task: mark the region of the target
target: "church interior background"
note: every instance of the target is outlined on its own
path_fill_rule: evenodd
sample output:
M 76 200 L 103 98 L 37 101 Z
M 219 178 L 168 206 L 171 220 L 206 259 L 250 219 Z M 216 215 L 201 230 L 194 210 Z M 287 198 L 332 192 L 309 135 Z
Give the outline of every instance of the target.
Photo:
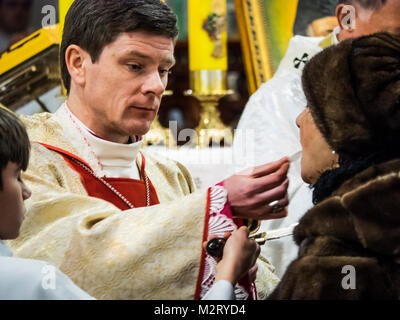
M 161 104 L 159 115 L 146 139 L 148 146 L 181 162 L 191 171 L 199 188 L 206 187 L 219 182 L 232 173 L 232 153 L 230 136 L 221 133 L 232 132 L 232 138 L 243 110 L 249 98 L 261 84 L 272 77 L 289 44 L 290 38 L 296 35 L 324 35 L 330 32 L 334 26 L 333 19 L 336 0 L 172 0 L 164 0 L 178 16 L 179 35 L 175 50 L 176 64 L 170 77 L 166 93 Z M 38 112 L 55 112 L 65 99 L 58 70 L 58 49 L 60 41 L 59 35 L 65 13 L 73 0 L 32 0 L 30 20 L 25 38 L 0 52 L 0 103 L 20 114 L 32 114 Z M 207 57 L 204 48 L 213 47 L 214 53 L 218 44 L 220 51 L 217 56 Z M 198 133 L 197 139 L 184 134 L 182 139 L 176 139 L 187 128 Z M 211 134 L 201 141 L 203 128 Z M 171 120 L 176 124 L 171 136 Z M 195 51 L 202 52 L 202 57 L 196 57 Z M 215 29 L 207 29 L 206 21 Z M 27 0 L 14 0 L 20 3 Z M 214 38 L 209 36 L 214 31 Z

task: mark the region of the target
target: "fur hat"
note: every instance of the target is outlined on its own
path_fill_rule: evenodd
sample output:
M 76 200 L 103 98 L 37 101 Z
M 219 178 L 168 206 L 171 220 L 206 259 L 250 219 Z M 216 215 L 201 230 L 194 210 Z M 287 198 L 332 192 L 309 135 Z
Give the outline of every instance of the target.
M 379 33 L 369 36 L 346 40 L 335 46 L 328 48 L 314 57 L 304 68 L 302 81 L 304 90 L 311 113 L 316 124 L 330 146 L 340 155 L 350 159 L 360 158 L 371 153 L 385 151 L 400 150 L 400 37 L 383 33 Z

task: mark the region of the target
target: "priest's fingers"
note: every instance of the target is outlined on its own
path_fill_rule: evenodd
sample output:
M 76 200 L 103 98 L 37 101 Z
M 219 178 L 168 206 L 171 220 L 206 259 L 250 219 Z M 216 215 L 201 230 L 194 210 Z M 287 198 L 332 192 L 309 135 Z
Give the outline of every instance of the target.
M 287 194 L 285 197 L 279 200 L 277 200 L 271 203 L 259 208 L 259 212 L 257 212 L 258 218 L 256 219 L 261 220 L 270 220 L 283 218 L 287 216 L 287 207 L 289 203 L 288 196 Z
M 289 202 L 287 193 L 284 197 L 271 203 L 262 205 L 256 208 L 250 208 L 246 213 L 247 218 L 258 220 L 270 220 L 283 218 L 287 216 L 287 207 Z
M 268 204 L 274 201 L 279 200 L 283 198 L 288 195 L 287 194 L 289 185 L 289 181 L 287 178 L 282 183 L 275 187 L 271 189 L 266 190 L 266 191 L 255 194 L 250 200 L 252 203 L 252 207 L 256 207 Z
M 286 217 L 288 213 L 287 208 L 289 204 L 288 194 L 282 199 L 278 200 L 271 203 L 266 206 L 267 208 L 262 215 L 261 219 L 259 220 L 265 220 L 278 219 Z
M 284 183 L 287 178 L 287 174 L 289 169 L 289 163 L 284 163 L 277 171 L 268 175 L 262 176 L 253 180 L 253 184 L 252 186 L 254 194 L 270 190 Z
M 240 218 L 249 219 L 247 218 L 259 220 L 274 219 L 285 216 L 285 214 L 283 211 L 280 216 L 276 214 L 276 207 L 274 211 L 274 215 L 270 216 L 273 210 L 269 204 L 275 201 L 279 201 L 279 205 L 283 207 L 287 206 L 288 202 L 288 195 L 287 191 L 288 189 L 289 181 L 287 178 L 282 184 L 270 190 L 254 195 L 250 196 L 245 194 L 241 195 L 241 199 L 235 202 L 235 206 L 231 200 L 231 208 L 234 215 L 235 216 Z
M 266 209 L 250 210 L 248 213 L 250 219 L 259 220 L 272 220 L 279 219 L 287 217 L 288 213 L 287 212 L 287 207 L 279 208 L 279 212 L 274 212 L 270 209 Z
M 246 213 L 249 208 L 253 208 L 264 203 L 268 203 L 283 197 L 287 190 L 288 181 L 287 178 L 287 173 L 289 164 L 283 161 L 283 165 L 273 173 L 269 175 L 256 178 L 250 176 L 234 175 L 228 178 L 224 182 L 224 186 L 228 193 L 228 200 L 234 215 L 240 217 L 247 214 Z
M 253 178 L 258 178 L 264 176 L 269 175 L 277 171 L 285 164 L 289 164 L 289 157 L 285 157 L 275 162 L 265 164 L 260 166 L 254 167 L 252 172 L 251 175 Z

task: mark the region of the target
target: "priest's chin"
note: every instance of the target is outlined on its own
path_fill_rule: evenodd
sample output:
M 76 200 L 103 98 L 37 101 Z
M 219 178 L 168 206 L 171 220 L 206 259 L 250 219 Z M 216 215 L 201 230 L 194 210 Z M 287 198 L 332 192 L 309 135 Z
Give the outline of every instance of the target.
M 147 120 L 141 119 L 135 119 L 135 121 L 130 121 L 132 122 L 128 125 L 127 130 L 124 130 L 124 136 L 140 136 L 140 137 L 145 135 L 150 131 L 152 123 L 153 123 L 154 119 L 150 120 L 146 119 Z

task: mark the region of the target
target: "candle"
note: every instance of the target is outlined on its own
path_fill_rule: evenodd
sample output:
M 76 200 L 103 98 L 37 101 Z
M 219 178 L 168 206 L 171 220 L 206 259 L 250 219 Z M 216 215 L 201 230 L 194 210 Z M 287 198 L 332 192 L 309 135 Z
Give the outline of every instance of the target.
M 68 11 L 74 1 L 75 0 L 59 0 L 59 13 L 60 29 L 61 35 L 63 31 L 63 27 L 65 22 L 65 18 Z
M 227 31 L 226 8 L 226 0 L 188 0 L 188 12 L 189 24 L 188 28 L 189 34 L 189 67 L 190 71 L 209 70 L 227 70 L 228 63 L 227 58 Z

